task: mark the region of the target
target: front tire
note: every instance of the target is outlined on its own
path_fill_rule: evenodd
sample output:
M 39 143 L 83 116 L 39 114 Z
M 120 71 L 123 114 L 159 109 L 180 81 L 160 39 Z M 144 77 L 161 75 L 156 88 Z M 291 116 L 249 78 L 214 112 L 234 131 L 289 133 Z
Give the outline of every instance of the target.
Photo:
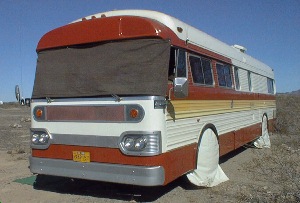
M 219 145 L 216 133 L 210 128 L 208 128 L 201 134 L 198 148 L 197 161 L 197 168 L 186 175 L 190 183 L 191 183 L 197 186 L 212 187 L 217 185 L 223 182 L 228 180 L 228 178 L 223 171 L 219 165 Z

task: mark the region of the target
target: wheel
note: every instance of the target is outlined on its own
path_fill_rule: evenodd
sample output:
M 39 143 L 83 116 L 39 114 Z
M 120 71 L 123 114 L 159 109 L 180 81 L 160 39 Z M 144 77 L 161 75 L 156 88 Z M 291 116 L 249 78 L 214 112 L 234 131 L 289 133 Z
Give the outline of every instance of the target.
M 187 174 L 187 179 L 188 177 L 189 182 L 197 186 L 212 187 L 217 185 L 223 182 L 228 180 L 228 178 L 223 171 L 219 165 L 219 145 L 216 133 L 210 128 L 206 128 L 200 137 L 200 142 L 198 147 L 197 162 L 197 168 Z
M 254 147 L 261 148 L 270 148 L 271 145 L 269 136 L 268 127 L 268 119 L 266 115 L 263 115 L 262 119 L 261 130 L 262 133 L 260 137 L 253 143 L 256 146 Z
M 262 136 L 270 134 L 268 132 L 268 120 L 266 115 L 264 115 L 262 119 Z

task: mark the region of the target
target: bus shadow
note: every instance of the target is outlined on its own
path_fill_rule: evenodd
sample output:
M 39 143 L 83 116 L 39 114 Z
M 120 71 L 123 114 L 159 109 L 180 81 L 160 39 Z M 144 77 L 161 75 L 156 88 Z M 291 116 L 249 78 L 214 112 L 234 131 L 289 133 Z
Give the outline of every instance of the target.
M 236 157 L 239 153 L 240 154 L 245 151 L 249 148 L 256 148 L 251 144 L 253 143 L 248 143 L 250 144 L 247 144 L 238 148 L 233 151 L 226 154 L 220 157 L 219 162 L 221 164 L 227 161 L 232 158 Z
M 169 192 L 178 187 L 181 187 L 188 190 L 197 188 L 192 188 L 183 176 L 165 186 L 148 187 L 129 185 L 111 183 L 95 181 L 88 180 L 74 179 L 52 176 L 41 175 L 37 175 L 35 183 L 33 185 L 34 189 L 54 192 L 64 194 L 80 195 L 85 196 L 90 196 L 100 198 L 105 198 L 114 200 L 131 201 L 133 200 L 139 202 L 151 202 L 155 201 Z

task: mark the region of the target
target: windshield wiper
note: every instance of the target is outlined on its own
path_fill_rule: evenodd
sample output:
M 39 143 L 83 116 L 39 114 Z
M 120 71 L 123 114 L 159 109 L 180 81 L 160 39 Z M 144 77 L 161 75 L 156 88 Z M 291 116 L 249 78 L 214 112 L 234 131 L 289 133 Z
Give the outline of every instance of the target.
M 119 102 L 123 99 L 122 98 L 115 94 L 111 94 L 111 96 L 117 100 L 114 101 Z

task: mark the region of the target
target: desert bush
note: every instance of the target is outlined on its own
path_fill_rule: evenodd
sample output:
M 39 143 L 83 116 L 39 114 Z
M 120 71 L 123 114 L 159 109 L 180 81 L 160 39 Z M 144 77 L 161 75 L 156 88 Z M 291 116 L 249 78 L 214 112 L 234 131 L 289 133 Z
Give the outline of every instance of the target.
M 236 193 L 238 202 L 300 202 L 300 140 L 298 136 L 290 136 L 282 135 L 277 133 L 271 136 L 273 142 L 271 149 L 266 150 L 252 149 L 252 151 L 256 157 L 242 167 L 251 173 L 251 178 L 254 182 L 253 184 L 244 186 L 246 191 L 240 191 Z M 292 147 L 291 143 L 295 143 Z
M 300 134 L 300 124 L 300 95 L 282 94 L 276 96 L 277 120 L 276 118 L 276 128 L 280 133 L 285 134 L 291 134 L 293 135 Z
M 254 179 L 254 184 L 244 186 L 245 190 L 241 189 L 237 194 L 237 202 L 300 202 L 300 124 L 300 95 L 282 94 L 276 96 L 277 117 L 275 127 L 278 133 L 275 133 L 270 136 L 272 144 L 271 149 L 260 150 L 256 149 L 251 149 L 255 156 L 251 161 L 244 165 L 244 169 L 250 172 L 252 181 Z

